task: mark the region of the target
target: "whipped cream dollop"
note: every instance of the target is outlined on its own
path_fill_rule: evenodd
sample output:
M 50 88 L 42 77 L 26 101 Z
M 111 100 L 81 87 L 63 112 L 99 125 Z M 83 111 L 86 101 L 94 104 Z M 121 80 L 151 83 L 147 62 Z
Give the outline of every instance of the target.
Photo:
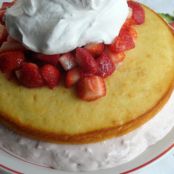
M 2 149 L 9 153 L 36 164 L 56 169 L 68 171 L 89 171 L 109 168 L 118 166 L 125 163 L 129 162 L 135 158 L 143 152 L 150 146 L 156 143 L 167 135 L 174 127 L 174 92 L 172 97 L 162 110 L 152 119 L 141 127 L 136 130 L 125 135 L 120 137 L 111 139 L 101 142 L 92 144 L 74 145 L 70 145 L 52 144 L 44 142 L 32 140 L 13 133 L 0 125 L 0 149 Z
M 110 44 L 119 33 L 121 28 L 125 21 L 129 13 L 129 9 L 127 4 L 127 0 L 41 0 L 18 0 L 13 7 L 7 10 L 6 17 L 6 24 L 10 35 L 17 40 L 21 42 L 28 48 L 36 52 L 47 54 L 51 54 L 64 53 L 93 42 L 98 43 L 104 42 L 106 44 Z

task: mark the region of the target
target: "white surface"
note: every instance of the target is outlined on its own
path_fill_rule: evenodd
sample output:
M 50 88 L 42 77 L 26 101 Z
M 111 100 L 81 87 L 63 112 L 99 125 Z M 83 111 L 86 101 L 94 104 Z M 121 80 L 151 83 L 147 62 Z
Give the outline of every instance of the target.
M 11 9 L 7 10 L 6 17 L 6 25 L 9 32 L 12 37 L 21 42 L 28 48 L 36 52 L 47 54 L 53 54 L 66 53 L 89 43 L 99 43 L 103 42 L 106 44 L 111 44 L 115 37 L 119 34 L 120 30 L 128 15 L 129 11 L 127 3 L 127 0 L 70 0 L 58 0 L 54 1 L 46 0 L 43 1 L 39 0 L 18 0 L 14 6 Z

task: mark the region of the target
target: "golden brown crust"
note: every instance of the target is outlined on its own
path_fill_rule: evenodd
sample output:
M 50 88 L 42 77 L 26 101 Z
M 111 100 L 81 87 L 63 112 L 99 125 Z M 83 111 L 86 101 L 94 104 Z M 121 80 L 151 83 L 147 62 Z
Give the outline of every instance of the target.
M 95 142 L 99 141 L 113 137 L 119 136 L 127 133 L 137 128 L 145 123 L 155 115 L 164 105 L 168 100 L 173 90 L 174 84 L 174 78 L 166 89 L 166 90 L 165 94 L 161 97 L 161 99 L 157 101 L 151 109 L 147 111 L 143 114 L 139 116 L 125 124 L 113 127 L 111 127 L 100 129 L 96 131 L 90 131 L 86 133 L 76 134 L 74 135 L 64 134 L 46 131 L 35 128 L 37 127 L 32 128 L 31 125 L 24 125 L 17 119 L 15 120 L 7 114 L 2 112 L 0 113 L 1 115 L 0 119 L 1 123 L 21 134 L 35 139 L 38 139 L 51 142 L 60 143 L 70 143 L 79 144 Z M 167 26 L 166 22 L 165 25 Z

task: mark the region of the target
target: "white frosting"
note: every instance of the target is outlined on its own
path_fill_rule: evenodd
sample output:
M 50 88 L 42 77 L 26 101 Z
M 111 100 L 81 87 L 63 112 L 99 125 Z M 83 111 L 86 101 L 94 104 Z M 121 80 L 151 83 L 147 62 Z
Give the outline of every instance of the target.
M 152 119 L 142 127 L 126 135 L 99 143 L 94 144 L 82 145 L 62 145 L 52 144 L 31 140 L 12 133 L 6 129 L 1 126 L 0 129 L 0 147 L 5 149 L 29 161 L 42 165 L 53 168 L 58 169 L 69 171 L 87 171 L 100 169 L 114 167 L 124 163 L 128 162 L 138 156 L 150 146 L 154 144 L 168 134 L 174 126 L 174 93 L 167 105 Z
M 33 51 L 48 54 L 64 53 L 85 45 L 92 42 L 103 42 L 109 45 L 118 34 L 129 13 L 129 9 L 127 4 L 127 0 L 59 0 L 18 0 L 14 6 L 7 11 L 6 16 L 6 24 L 9 32 L 11 36 L 20 41 L 27 47 Z

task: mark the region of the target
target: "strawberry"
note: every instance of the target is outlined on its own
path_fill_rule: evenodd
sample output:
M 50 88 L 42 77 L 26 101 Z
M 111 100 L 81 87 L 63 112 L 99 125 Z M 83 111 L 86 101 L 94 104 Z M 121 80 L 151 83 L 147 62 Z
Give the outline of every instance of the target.
M 8 34 L 6 29 L 4 25 L 0 24 L 0 46 L 7 38 Z
M 36 64 L 32 63 L 26 63 L 24 64 L 23 64 L 21 68 L 18 72 L 18 77 L 16 78 L 18 78 L 20 83 L 26 87 L 30 88 L 34 88 L 41 87 L 44 85 L 44 82 L 38 66 Z
M 135 42 L 137 38 L 138 37 L 137 32 L 135 28 L 131 26 L 131 27 L 128 28 L 129 32 L 132 37 L 134 41 Z
M 132 10 L 132 18 L 134 22 L 135 25 L 140 25 L 144 23 L 145 21 L 145 13 L 143 7 L 137 2 L 132 1 L 128 1 L 128 5 Z
M 79 81 L 80 77 L 81 77 L 80 72 L 81 71 L 77 68 L 72 68 L 74 69 L 69 70 L 66 75 L 65 82 L 66 87 L 68 88 L 72 86 Z
M 81 67 L 82 71 L 86 72 L 87 73 L 95 74 L 96 73 L 98 68 L 97 65 L 97 64 L 94 58 L 90 53 L 90 52 L 88 51 L 84 48 L 77 48 L 76 51 L 76 60 L 77 64 Z
M 115 66 L 113 62 L 112 61 L 109 56 L 104 53 L 95 61 L 97 61 L 98 67 L 97 75 L 102 77 L 105 78 L 111 75 L 115 70 Z
M 4 9 L 11 8 L 9 7 L 13 6 L 16 0 L 11 1 L 13 2 L 3 2 L 2 7 L 0 8 Z
M 54 88 L 59 84 L 60 80 L 60 73 L 58 69 L 54 66 L 49 64 L 47 64 L 43 66 L 40 70 L 42 76 L 46 85 L 50 88 L 52 89 Z
M 1 52 L 10 51 L 17 51 L 15 50 L 24 51 L 25 50 L 24 46 L 19 42 L 14 40 L 12 41 L 13 40 L 8 41 L 8 40 L 4 42 L 3 43 L 0 48 L 0 54 Z
M 0 9 L 0 23 L 3 24 L 4 22 L 4 15 L 6 11 L 2 9 Z
M 92 44 L 88 44 L 85 46 L 85 50 L 86 49 L 90 52 L 93 57 L 97 57 L 101 55 L 103 53 L 104 49 L 104 47 L 105 47 L 103 43 L 90 43 Z
M 73 54 L 71 53 L 65 53 L 67 54 L 63 54 L 59 59 L 59 61 L 61 65 L 64 69 L 66 71 L 67 71 L 75 67 L 76 65 L 75 58 Z
M 123 52 L 118 53 L 114 52 L 113 52 L 108 49 L 106 52 L 114 64 L 117 65 L 117 64 L 122 62 L 125 58 L 125 53 Z
M 174 22 L 172 22 L 169 24 L 173 30 L 174 32 Z
M 134 48 L 135 46 L 134 39 L 128 29 L 122 29 L 119 35 L 110 46 L 111 51 L 118 53 L 126 51 Z
M 103 78 L 98 76 L 91 76 L 89 77 L 85 77 L 80 80 L 79 81 L 77 84 L 77 93 L 78 95 L 82 100 L 89 101 L 95 100 L 106 95 L 106 90 L 105 83 Z
M 33 59 L 34 58 L 38 59 L 46 63 L 52 64 L 52 65 L 56 66 L 58 63 L 60 56 L 59 54 L 51 55 L 46 55 L 38 53 L 34 53 L 33 55 Z
M 0 67 L 1 71 L 5 73 L 9 73 L 13 71 L 14 70 L 18 69 L 23 64 L 24 60 L 24 53 L 19 51 L 10 51 L 8 52 L 0 53 Z

